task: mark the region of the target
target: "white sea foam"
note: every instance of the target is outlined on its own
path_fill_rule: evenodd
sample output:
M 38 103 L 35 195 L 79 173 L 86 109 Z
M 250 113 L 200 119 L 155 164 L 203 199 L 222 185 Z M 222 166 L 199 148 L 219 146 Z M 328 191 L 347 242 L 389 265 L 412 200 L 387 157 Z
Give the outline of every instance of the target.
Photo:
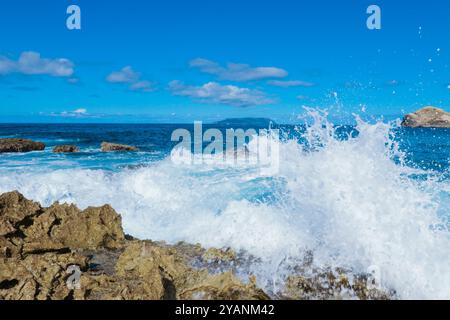
M 380 123 L 371 125 L 358 120 L 359 137 L 342 141 L 335 138 L 334 129 L 319 112 L 311 111 L 315 121 L 305 135 L 312 151 L 306 151 L 304 147 L 293 140 L 280 143 L 280 171 L 272 176 L 262 175 L 257 165 L 226 167 L 222 162 L 199 165 L 176 165 L 168 158 L 147 167 L 117 172 L 78 169 L 41 172 L 32 170 L 19 173 L 6 172 L 0 176 L 0 193 L 16 189 L 28 197 L 49 206 L 53 201 L 76 203 L 79 207 L 96 206 L 109 203 L 122 215 L 126 232 L 138 237 L 175 242 L 182 240 L 207 246 L 228 247 L 245 250 L 262 261 L 252 267 L 263 285 L 283 274 L 280 263 L 288 258 L 301 258 L 306 250 L 314 251 L 314 263 L 319 266 L 348 267 L 357 272 L 366 272 L 370 266 L 377 266 L 381 273 L 382 286 L 396 290 L 400 298 L 450 298 L 450 235 L 437 216 L 448 215 L 448 183 L 434 180 L 414 180 L 407 177 L 415 170 L 393 162 L 392 157 L 403 157 L 390 137 L 392 125 Z

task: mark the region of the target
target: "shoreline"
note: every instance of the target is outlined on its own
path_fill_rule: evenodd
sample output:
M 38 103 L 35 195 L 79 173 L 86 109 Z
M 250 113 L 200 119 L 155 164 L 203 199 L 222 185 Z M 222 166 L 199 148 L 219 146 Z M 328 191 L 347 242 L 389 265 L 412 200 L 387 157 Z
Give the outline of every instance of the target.
M 0 299 L 41 300 L 64 300 L 68 299 L 83 300 L 159 300 L 163 299 L 210 300 L 325 299 L 394 299 L 396 294 L 372 288 L 366 275 L 355 275 L 340 271 L 321 270 L 311 277 L 299 274 L 289 276 L 282 291 L 274 293 L 269 293 L 258 287 L 256 277 L 251 274 L 246 282 L 239 279 L 234 270 L 223 266 L 239 263 L 236 253 L 229 249 L 203 248 L 199 245 L 180 243 L 174 245 L 148 240 L 139 240 L 124 234 L 120 215 L 109 205 L 96 208 L 90 207 L 82 211 L 73 205 L 56 203 L 45 209 L 38 203 L 28 200 L 19 193 L 15 191 L 0 195 L 0 241 L 2 249 L 0 253 Z

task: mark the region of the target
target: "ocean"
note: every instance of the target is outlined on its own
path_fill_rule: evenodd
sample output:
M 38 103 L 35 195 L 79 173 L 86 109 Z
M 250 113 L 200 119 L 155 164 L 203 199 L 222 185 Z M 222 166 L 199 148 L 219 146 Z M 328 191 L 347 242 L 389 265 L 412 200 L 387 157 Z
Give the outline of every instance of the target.
M 122 215 L 125 232 L 136 237 L 174 243 L 181 241 L 200 244 L 205 247 L 230 247 L 248 257 L 250 262 L 240 271 L 242 278 L 255 273 L 259 285 L 274 293 L 295 265 L 309 252 L 313 253 L 314 267 L 346 267 L 358 273 L 376 267 L 382 287 L 394 290 L 400 298 L 450 298 L 450 189 L 449 178 L 450 156 L 450 129 L 414 129 L 401 127 L 399 121 L 367 123 L 356 117 L 357 125 L 335 126 L 321 112 L 311 112 L 312 121 L 308 124 L 273 126 L 281 131 L 280 139 L 276 141 L 279 151 L 279 169 L 271 173 L 262 173 L 257 163 L 228 165 L 217 159 L 200 164 L 175 163 L 173 149 L 177 142 L 171 141 L 171 134 L 176 129 L 182 128 L 192 132 L 194 125 L 160 124 L 0 124 L 0 138 L 21 137 L 43 142 L 47 145 L 45 151 L 22 154 L 0 154 L 0 193 L 16 190 L 47 207 L 55 201 L 73 203 L 81 208 L 109 204 Z M 120 153 L 104 153 L 99 150 L 102 141 L 122 143 L 140 147 L 140 152 Z M 53 154 L 51 148 L 61 144 L 76 144 L 82 151 L 72 154 Z M 204 130 L 215 127 L 224 133 L 228 125 L 204 125 Z M 253 128 L 254 123 L 242 123 L 242 129 Z

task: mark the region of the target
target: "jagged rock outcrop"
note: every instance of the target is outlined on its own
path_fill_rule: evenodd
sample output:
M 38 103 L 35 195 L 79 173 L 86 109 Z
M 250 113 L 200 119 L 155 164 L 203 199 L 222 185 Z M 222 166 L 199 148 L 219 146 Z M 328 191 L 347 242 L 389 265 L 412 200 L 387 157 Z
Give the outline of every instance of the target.
M 406 115 L 403 120 L 402 126 L 416 128 L 420 127 L 429 128 L 450 128 L 450 114 L 441 109 L 429 106 L 421 109 L 413 113 Z
M 280 294 L 280 298 L 303 300 L 318 299 L 322 300 L 351 299 L 357 298 L 361 300 L 387 300 L 395 297 L 395 292 L 390 290 L 381 290 L 373 283 L 373 279 L 367 275 L 354 275 L 348 271 L 338 269 L 334 270 L 326 269 L 328 270 L 317 270 L 308 276 L 302 275 L 292 275 L 287 278 L 285 286 Z
M 241 299 L 245 300 L 256 299 L 261 300 L 270 299 L 268 295 L 256 285 L 256 278 L 252 275 L 245 284 L 235 275 L 236 269 L 246 259 L 230 249 L 205 249 L 200 246 L 183 243 L 168 245 L 162 242 L 143 241 L 124 235 L 120 216 L 108 205 L 80 210 L 74 205 L 56 203 L 46 209 L 16 192 L 0 194 L 0 300 L 5 299 L 45 300 L 50 299 L 104 300 L 121 299 L 137 300 L 150 299 Z M 279 292 L 272 292 L 270 297 L 284 299 L 336 299 L 349 298 L 372 299 L 387 299 L 395 297 L 394 293 L 371 288 L 369 278 L 364 275 L 354 275 L 350 271 L 336 270 L 313 270 L 309 262 L 294 269 L 292 275 L 287 277 L 285 287 Z
M 24 244 L 23 251 L 27 253 L 37 251 L 63 250 L 67 248 L 74 249 L 92 249 L 103 248 L 112 249 L 121 247 L 125 237 L 123 233 L 121 222 L 121 217 L 108 205 L 98 208 L 91 208 L 81 211 L 73 205 L 61 204 L 56 203 L 42 212 L 41 214 L 33 218 L 32 224 L 22 230 L 27 240 Z
M 120 216 L 108 205 L 98 208 L 91 208 L 81 211 L 73 205 L 56 203 L 48 208 L 43 208 L 37 203 L 26 199 L 16 191 L 0 195 L 0 299 L 161 299 L 266 299 L 270 298 L 261 290 L 257 288 L 254 279 L 245 285 L 231 272 L 212 274 L 205 268 L 195 268 L 190 264 L 195 255 L 201 256 L 208 251 L 200 247 L 183 244 L 174 246 L 148 241 L 141 241 L 125 236 L 122 229 Z M 80 271 L 78 281 L 79 287 L 70 286 L 67 282 L 72 274 L 68 271 L 70 267 L 76 267 Z M 214 255 L 220 257 L 220 249 Z M 224 256 L 230 255 L 224 251 Z
M 79 152 L 79 148 L 77 146 L 73 145 L 58 145 L 60 146 L 55 146 L 53 149 L 53 153 L 74 153 Z
M 40 205 L 38 203 L 25 199 L 25 197 L 17 192 L 11 192 L 0 195 L 0 237 L 3 237 L 9 234 L 13 234 L 19 231 L 21 224 L 25 224 L 28 220 L 28 218 L 36 215 L 41 209 Z
M 122 144 L 111 143 L 107 142 L 102 142 L 101 147 L 102 152 L 122 151 L 138 151 L 140 150 L 136 147 Z
M 12 153 L 37 151 L 41 151 L 45 149 L 45 144 L 40 142 L 36 142 L 31 140 L 26 139 L 9 138 L 5 139 L 0 139 L 0 153 Z

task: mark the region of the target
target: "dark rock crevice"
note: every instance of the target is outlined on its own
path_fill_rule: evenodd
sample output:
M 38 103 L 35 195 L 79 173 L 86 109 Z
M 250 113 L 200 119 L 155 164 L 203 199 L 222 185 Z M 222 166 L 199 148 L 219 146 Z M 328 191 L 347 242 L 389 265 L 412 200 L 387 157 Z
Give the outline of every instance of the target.
M 0 290 L 6 290 L 11 289 L 18 285 L 19 283 L 20 282 L 16 279 L 11 279 L 13 280 L 4 280 L 0 282 Z

